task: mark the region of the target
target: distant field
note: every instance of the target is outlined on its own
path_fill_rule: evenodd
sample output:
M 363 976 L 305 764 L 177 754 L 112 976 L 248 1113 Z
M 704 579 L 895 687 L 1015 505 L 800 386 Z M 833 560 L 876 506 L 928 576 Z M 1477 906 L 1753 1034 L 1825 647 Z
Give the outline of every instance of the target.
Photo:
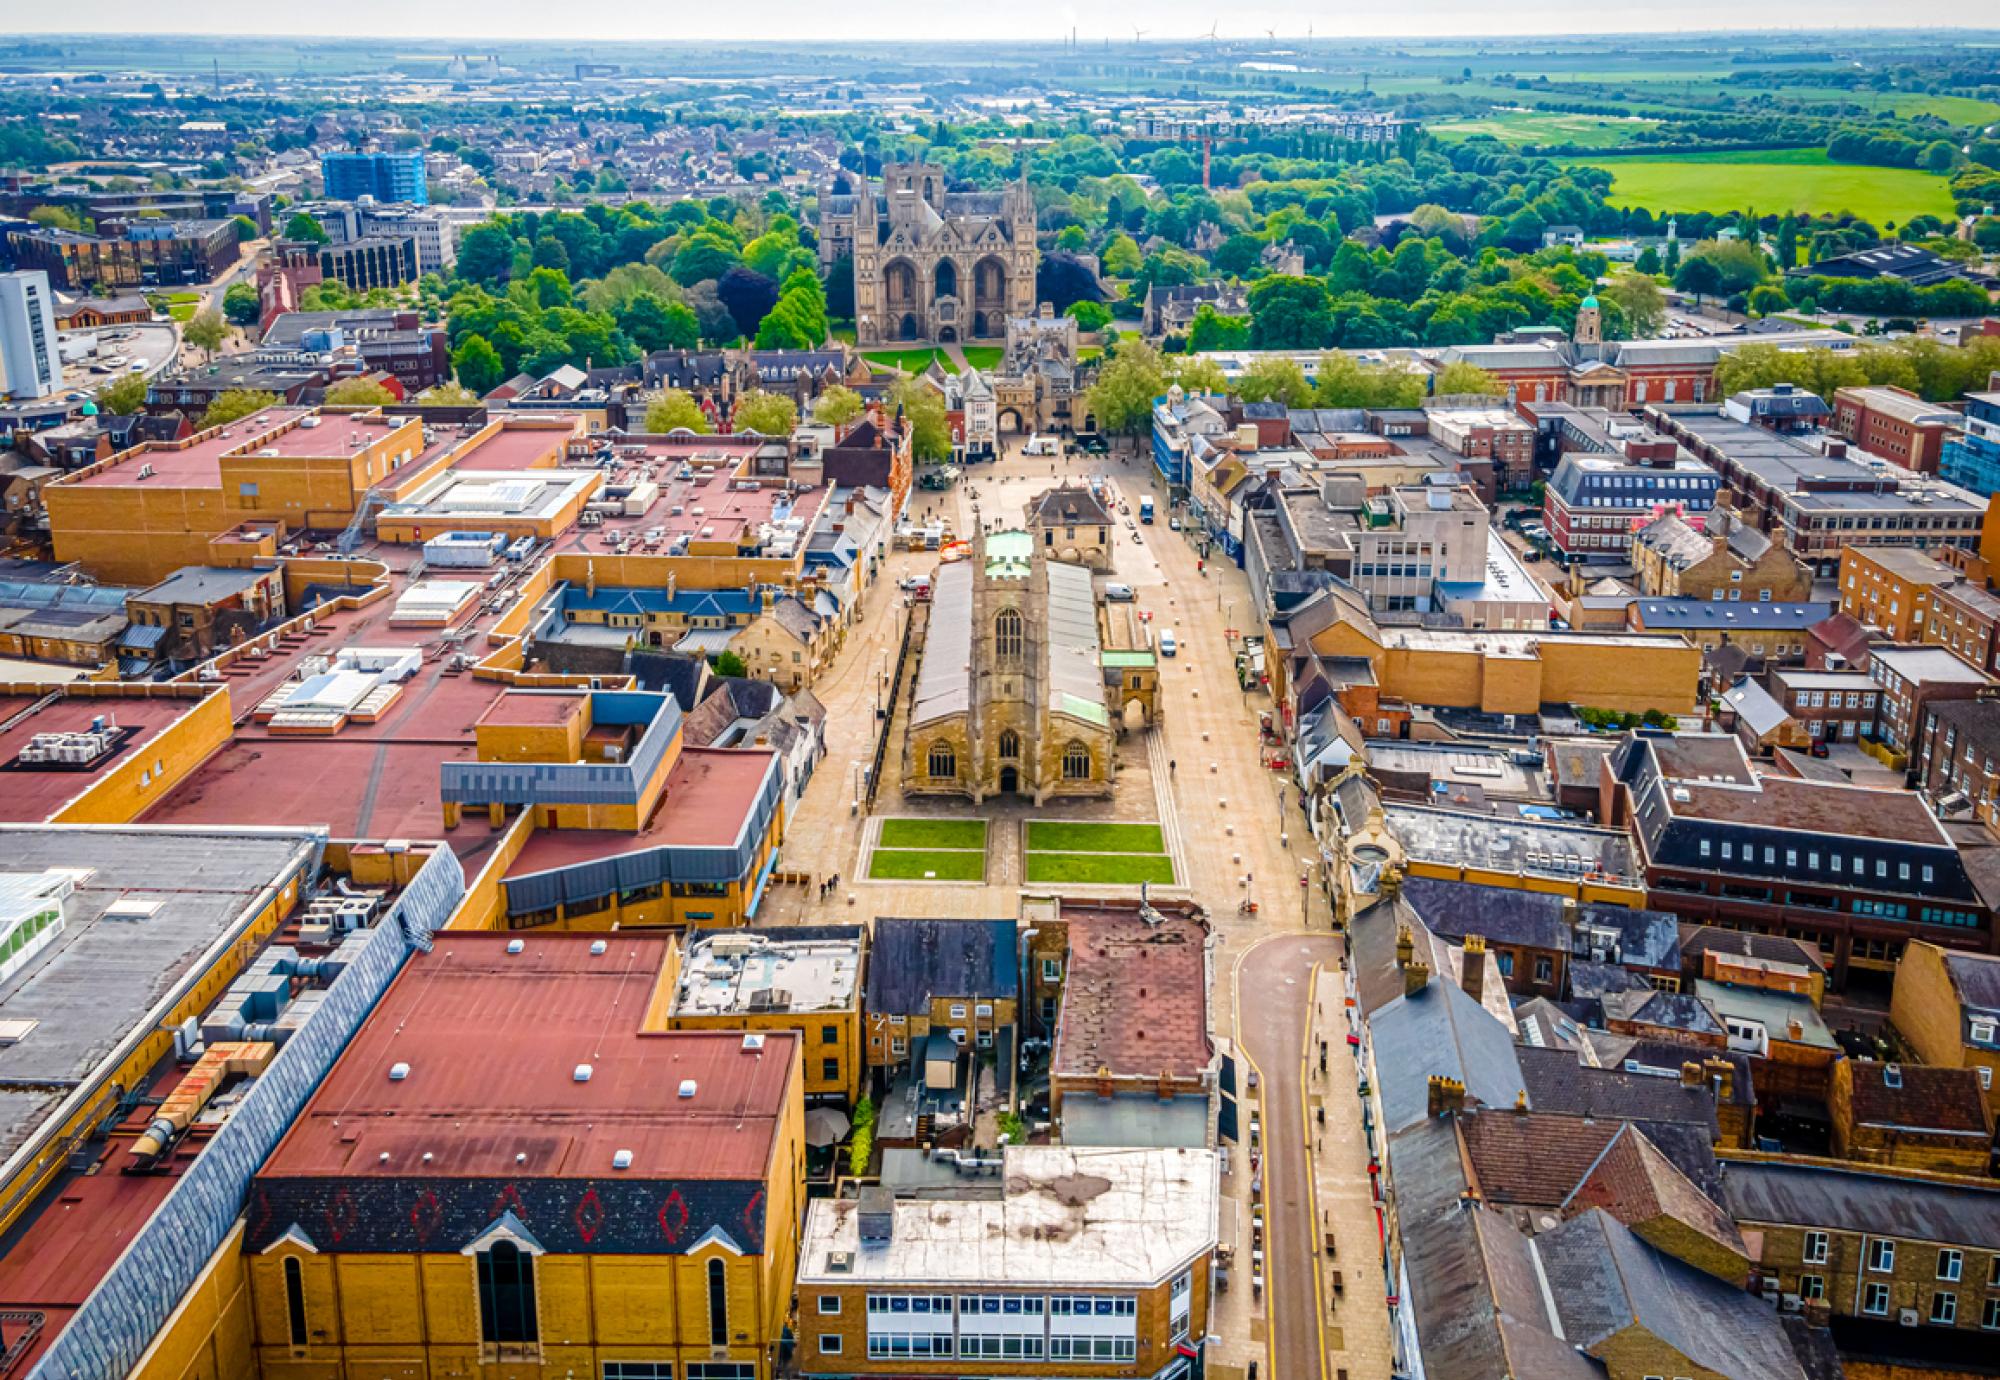
M 1962 96 L 1920 93 L 1858 91 L 1835 87 L 1779 86 L 1768 89 L 1773 99 L 1802 101 L 1811 103 L 1854 105 L 1871 112 L 1884 111 L 1903 117 L 1931 115 L 1955 125 L 1983 124 L 2000 118 L 2000 103 Z
M 1920 171 L 1834 163 L 1819 149 L 1792 149 L 1745 153 L 1706 153 L 1675 156 L 1607 157 L 1591 161 L 1615 174 L 1609 200 L 1615 206 L 1643 206 L 1656 212 L 1727 211 L 1754 209 L 1760 213 L 1848 211 L 1879 225 L 1923 214 L 1951 217 L 1954 207 L 1944 178 Z
M 1479 135 L 1489 135 L 1502 142 L 1512 144 L 1573 144 L 1586 147 L 1615 147 L 1658 129 L 1657 121 L 1523 111 L 1499 111 L 1481 119 L 1462 120 L 1428 126 L 1429 132 L 1442 141 L 1455 142 Z

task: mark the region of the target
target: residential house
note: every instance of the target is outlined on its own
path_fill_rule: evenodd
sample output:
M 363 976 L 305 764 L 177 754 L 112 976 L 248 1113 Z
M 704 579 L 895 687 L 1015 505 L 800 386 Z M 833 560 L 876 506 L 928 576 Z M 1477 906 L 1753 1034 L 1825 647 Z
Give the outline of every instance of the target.
M 1895 974 L 1889 1021 L 1906 1044 L 1925 1064 L 1936 1068 L 1972 1070 L 1987 1100 L 1989 1111 L 2000 1114 L 2000 1090 L 1995 1090 L 1995 1070 L 2000 1068 L 2000 956 L 1952 952 L 1929 942 L 1918 941 L 1907 944 Z
M 1961 573 L 1924 552 L 1901 547 L 1853 546 L 1841 552 L 1839 574 L 1840 610 L 1885 634 L 1892 642 L 1909 643 L 1921 641 L 1931 622 L 1932 602 L 1938 592 L 1963 580 Z
M 132 625 L 121 645 L 121 653 L 153 665 L 183 664 L 204 659 L 218 651 L 238 644 L 283 618 L 286 610 L 283 569 L 276 567 L 233 567 L 191 566 L 180 570 L 163 581 L 129 596 L 125 606 Z
M 1912 752 L 1926 706 L 1939 701 L 1974 699 L 1996 683 L 1979 670 L 1940 646 L 1883 646 L 1872 649 L 1868 674 L 1881 691 L 1876 735 L 1890 752 L 1906 757 Z
M 1811 598 L 1811 577 L 1800 562 L 1757 529 L 1737 520 L 1724 495 L 1720 494 L 1703 527 L 1694 527 L 1678 512 L 1667 512 L 1637 530 L 1632 536 L 1631 557 L 1643 595 L 1667 598 L 1687 597 L 1732 602 L 1799 602 Z
M 906 1072 L 927 1086 L 951 1088 L 960 1061 L 995 1052 L 1005 1066 L 1018 1042 L 1021 955 L 1016 950 L 1017 928 L 1013 920 L 920 919 L 883 916 L 875 922 L 864 1002 L 869 1067 L 890 1076 Z
M 1993 1115 L 1974 1069 L 1844 1058 L 1834 1062 L 1827 1104 L 1832 1123 L 1832 1153 L 1838 1158 L 1903 1168 L 1976 1176 L 1989 1172 L 1993 1149 Z
M 1783 666 L 1767 669 L 1762 685 L 1788 720 L 1800 724 L 1813 742 L 1853 741 L 1861 734 L 1873 732 L 1877 720 L 1879 689 L 1864 670 L 1818 670 Z

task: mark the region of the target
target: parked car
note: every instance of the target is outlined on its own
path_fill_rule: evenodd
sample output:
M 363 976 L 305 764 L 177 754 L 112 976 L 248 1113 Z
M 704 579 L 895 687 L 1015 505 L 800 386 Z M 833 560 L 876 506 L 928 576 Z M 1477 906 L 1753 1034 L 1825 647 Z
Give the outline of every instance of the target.
M 1136 598 L 1133 589 L 1127 584 L 1113 582 L 1106 585 L 1104 591 L 1104 598 L 1110 602 L 1132 602 Z
M 1172 630 L 1163 628 L 1160 632 L 1158 642 L 1160 656 L 1172 658 L 1177 655 L 1177 642 Z

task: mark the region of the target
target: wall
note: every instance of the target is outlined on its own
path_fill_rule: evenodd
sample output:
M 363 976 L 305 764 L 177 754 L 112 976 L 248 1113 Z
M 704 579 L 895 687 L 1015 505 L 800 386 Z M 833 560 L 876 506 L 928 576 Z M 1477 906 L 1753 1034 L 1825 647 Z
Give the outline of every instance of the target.
M 1943 948 L 1914 939 L 1906 944 L 1895 974 L 1890 1013 L 1891 1025 L 1926 1064 L 1948 1067 L 1985 1067 L 1996 1071 L 1990 1082 L 2000 1085 L 2000 1051 L 1969 1047 L 1964 1042 L 1961 1005 L 1948 977 Z M 2000 1087 L 1988 1085 L 1988 1106 L 2000 1115 Z
M 134 698 L 174 698 L 188 700 L 188 712 L 162 732 L 143 739 L 86 790 L 51 816 L 51 822 L 70 824 L 128 824 L 177 785 L 231 737 L 233 726 L 230 696 L 226 686 L 134 685 L 107 683 L 101 686 L 77 683 L 66 688 L 67 698 L 86 699 L 101 695 L 104 712 L 115 718 L 119 701 Z
M 247 1274 L 240 1252 L 243 1226 L 236 1223 L 133 1369 L 129 1380 L 242 1380 L 254 1373 L 253 1335 Z

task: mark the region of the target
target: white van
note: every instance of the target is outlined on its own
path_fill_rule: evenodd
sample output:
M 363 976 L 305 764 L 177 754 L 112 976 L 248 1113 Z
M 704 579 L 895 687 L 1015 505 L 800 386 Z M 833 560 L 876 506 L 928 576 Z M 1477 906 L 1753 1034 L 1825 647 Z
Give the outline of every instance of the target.
M 1062 453 L 1058 438 L 1034 435 L 1023 445 L 1023 454 L 1034 456 L 1056 456 Z
M 1172 629 L 1161 629 L 1159 636 L 1159 653 L 1164 657 L 1175 657 L 1177 650 L 1177 643 Z
M 1104 596 L 1107 602 L 1133 602 L 1135 597 L 1132 587 L 1127 584 L 1116 582 L 1106 583 L 1104 590 Z

